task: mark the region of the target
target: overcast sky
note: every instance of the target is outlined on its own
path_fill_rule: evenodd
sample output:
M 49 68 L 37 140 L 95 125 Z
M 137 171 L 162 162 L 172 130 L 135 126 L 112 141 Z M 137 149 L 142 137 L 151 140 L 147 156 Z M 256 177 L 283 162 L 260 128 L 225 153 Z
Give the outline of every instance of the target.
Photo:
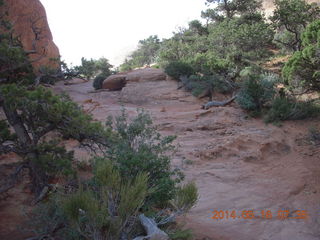
M 106 57 L 110 60 L 111 64 L 118 65 L 123 61 L 125 56 L 136 47 L 139 40 L 144 39 L 151 35 L 158 35 L 160 39 L 170 37 L 175 30 L 180 26 L 186 26 L 188 22 L 194 19 L 200 19 L 201 10 L 205 9 L 205 0 L 40 0 L 43 4 L 46 10 L 49 23 L 53 36 L 55 42 L 59 48 L 62 59 L 75 65 L 79 64 L 81 57 L 92 58 Z

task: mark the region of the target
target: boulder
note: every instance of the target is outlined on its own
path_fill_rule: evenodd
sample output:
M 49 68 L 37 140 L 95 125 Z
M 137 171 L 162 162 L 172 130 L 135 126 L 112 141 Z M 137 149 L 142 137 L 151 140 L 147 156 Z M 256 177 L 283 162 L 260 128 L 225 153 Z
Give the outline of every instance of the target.
M 45 10 L 43 6 L 39 0 L 5 0 L 5 6 L 8 13 L 8 19 L 13 25 L 14 32 L 15 36 L 19 36 L 21 42 L 25 51 L 30 53 L 29 56 L 36 71 L 38 70 L 40 66 L 47 66 L 53 68 L 59 68 L 59 64 L 51 59 L 57 59 L 60 55 L 59 50 L 53 41 L 53 38 L 48 24 Z
M 115 74 L 117 75 L 112 75 L 108 77 L 108 78 L 103 81 L 102 89 L 107 89 L 113 91 L 121 90 L 126 84 L 126 75 L 119 75 Z
M 127 73 L 127 79 L 126 77 L 127 82 L 132 82 L 151 81 L 157 81 L 166 80 L 167 76 L 161 69 L 150 68 L 146 68 L 144 69 L 140 69 Z

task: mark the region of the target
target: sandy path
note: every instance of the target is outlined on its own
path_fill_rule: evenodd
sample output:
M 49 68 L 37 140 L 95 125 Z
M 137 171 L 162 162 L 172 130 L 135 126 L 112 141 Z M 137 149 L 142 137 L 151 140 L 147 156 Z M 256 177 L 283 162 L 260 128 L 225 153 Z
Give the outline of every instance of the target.
M 260 120 L 247 119 L 245 114 L 234 102 L 231 106 L 214 108 L 207 111 L 200 109 L 200 101 L 194 98 L 190 94 L 180 90 L 176 90 L 176 83 L 172 81 L 159 81 L 155 82 L 130 83 L 120 92 L 112 92 L 88 93 L 92 88 L 90 82 L 67 86 L 59 84 L 55 87 L 58 92 L 63 90 L 68 92 L 73 99 L 80 104 L 98 120 L 105 121 L 107 116 L 119 114 L 122 105 L 131 116 L 135 114 L 137 108 L 143 108 L 150 112 L 160 132 L 164 134 L 177 135 L 176 143 L 180 145 L 179 149 L 173 161 L 173 165 L 181 167 L 184 171 L 188 180 L 195 180 L 199 189 L 200 197 L 198 204 L 188 215 L 186 221 L 187 226 L 193 228 L 198 239 L 277 240 L 313 240 L 320 239 L 319 217 L 320 203 L 320 161 L 319 152 L 316 147 L 309 144 L 305 139 L 309 126 L 319 124 L 315 121 L 304 121 L 288 122 L 281 128 L 270 125 L 266 125 Z M 212 210 L 236 210 L 237 219 L 230 219 L 212 220 Z M 239 219 L 243 210 L 254 210 L 255 219 Z M 289 210 L 291 219 L 283 220 L 277 219 L 278 210 Z M 299 210 L 305 210 L 308 214 L 308 219 L 293 219 Z M 265 219 L 261 217 L 261 210 L 270 210 L 272 214 L 272 219 Z

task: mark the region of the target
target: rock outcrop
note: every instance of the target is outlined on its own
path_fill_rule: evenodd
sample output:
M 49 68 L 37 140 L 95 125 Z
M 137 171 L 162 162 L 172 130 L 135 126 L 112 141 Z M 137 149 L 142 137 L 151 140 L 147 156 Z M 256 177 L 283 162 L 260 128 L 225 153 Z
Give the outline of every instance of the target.
M 157 81 L 166 80 L 167 75 L 160 69 L 150 68 L 146 68 L 144 69 L 140 69 L 133 71 L 129 72 L 127 75 L 126 80 L 129 82 L 153 81 Z
M 103 89 L 107 89 L 113 91 L 121 90 L 126 84 L 126 75 L 122 75 L 116 74 L 117 75 L 112 75 L 108 77 L 108 78 L 104 80 L 102 87 Z
M 142 82 L 148 82 L 165 80 L 167 79 L 167 75 L 160 69 L 148 68 L 144 68 L 146 69 L 140 69 L 132 71 L 120 73 L 110 76 L 105 80 L 104 81 L 102 87 L 103 89 L 107 89 L 115 91 L 116 90 L 120 90 L 127 84 L 125 83 Z
M 60 57 L 59 50 L 53 41 L 53 38 L 48 24 L 45 10 L 43 6 L 39 0 L 5 0 L 5 4 L 8 11 L 8 16 L 9 20 L 13 26 L 14 30 L 15 36 L 19 37 L 25 51 L 30 52 L 29 56 L 36 71 L 41 66 L 48 66 L 52 68 L 57 68 L 58 66 L 57 62 L 51 60 L 56 59 Z

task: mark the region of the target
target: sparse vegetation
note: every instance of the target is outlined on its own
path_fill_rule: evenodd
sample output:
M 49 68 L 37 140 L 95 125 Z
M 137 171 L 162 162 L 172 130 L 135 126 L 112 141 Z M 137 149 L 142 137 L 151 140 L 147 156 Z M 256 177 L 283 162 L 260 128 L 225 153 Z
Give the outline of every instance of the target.
M 48 86 L 62 80 L 78 76 L 93 81 L 93 88 L 101 89 L 104 80 L 113 73 L 112 66 L 105 57 L 97 60 L 82 58 L 81 65 L 71 68 L 59 60 L 61 68 L 42 66 L 35 72 L 32 63 L 7 18 L 4 2 L 0 0 L 0 108 L 3 113 L 0 122 L 0 154 L 15 153 L 22 158 L 10 165 L 15 168 L 9 177 L 0 181 L 0 194 L 7 192 L 15 186 L 23 168 L 28 170 L 31 190 L 35 196 L 34 203 L 41 202 L 30 216 L 31 230 L 41 239 L 92 239 L 101 240 L 131 239 L 144 235 L 142 217 L 172 239 L 192 239 L 192 231 L 182 230 L 175 222 L 177 216 L 184 215 L 197 203 L 199 196 L 195 182 L 183 183 L 184 175 L 180 168 L 172 168 L 171 161 L 176 149 L 174 143 L 176 136 L 162 136 L 153 124 L 151 116 L 143 110 L 138 110 L 136 116 L 130 119 L 124 110 L 114 118 L 109 118 L 105 125 L 95 120 L 65 94 L 55 94 Z M 252 116 L 261 116 L 266 123 L 278 123 L 282 121 L 303 119 L 320 115 L 319 93 L 320 89 L 320 8 L 301 0 L 275 0 L 276 8 L 270 22 L 264 17 L 259 0 L 206 0 L 207 6 L 215 6 L 201 13 L 207 24 L 193 19 L 186 28 L 181 28 L 168 39 L 161 40 L 155 35 L 140 41 L 138 49 L 131 54 L 119 68 L 124 71 L 156 63 L 155 68 L 163 68 L 168 75 L 179 81 L 180 87 L 200 98 L 207 96 L 211 102 L 215 92 L 232 95 L 229 105 L 235 98 L 238 105 Z M 65 145 L 67 139 L 74 139 L 92 155 L 90 162 L 80 163 Z M 290 54 L 289 59 L 278 72 L 282 71 L 282 76 L 272 73 L 273 69 L 263 69 L 264 64 L 272 55 L 281 53 Z M 317 147 L 320 143 L 320 130 L 312 127 L 309 132 L 309 140 Z M 88 175 L 85 180 L 78 176 L 79 171 L 87 171 Z M 58 178 L 62 179 L 59 186 L 50 183 Z M 194 161 L 184 159 L 184 164 L 192 165 Z

